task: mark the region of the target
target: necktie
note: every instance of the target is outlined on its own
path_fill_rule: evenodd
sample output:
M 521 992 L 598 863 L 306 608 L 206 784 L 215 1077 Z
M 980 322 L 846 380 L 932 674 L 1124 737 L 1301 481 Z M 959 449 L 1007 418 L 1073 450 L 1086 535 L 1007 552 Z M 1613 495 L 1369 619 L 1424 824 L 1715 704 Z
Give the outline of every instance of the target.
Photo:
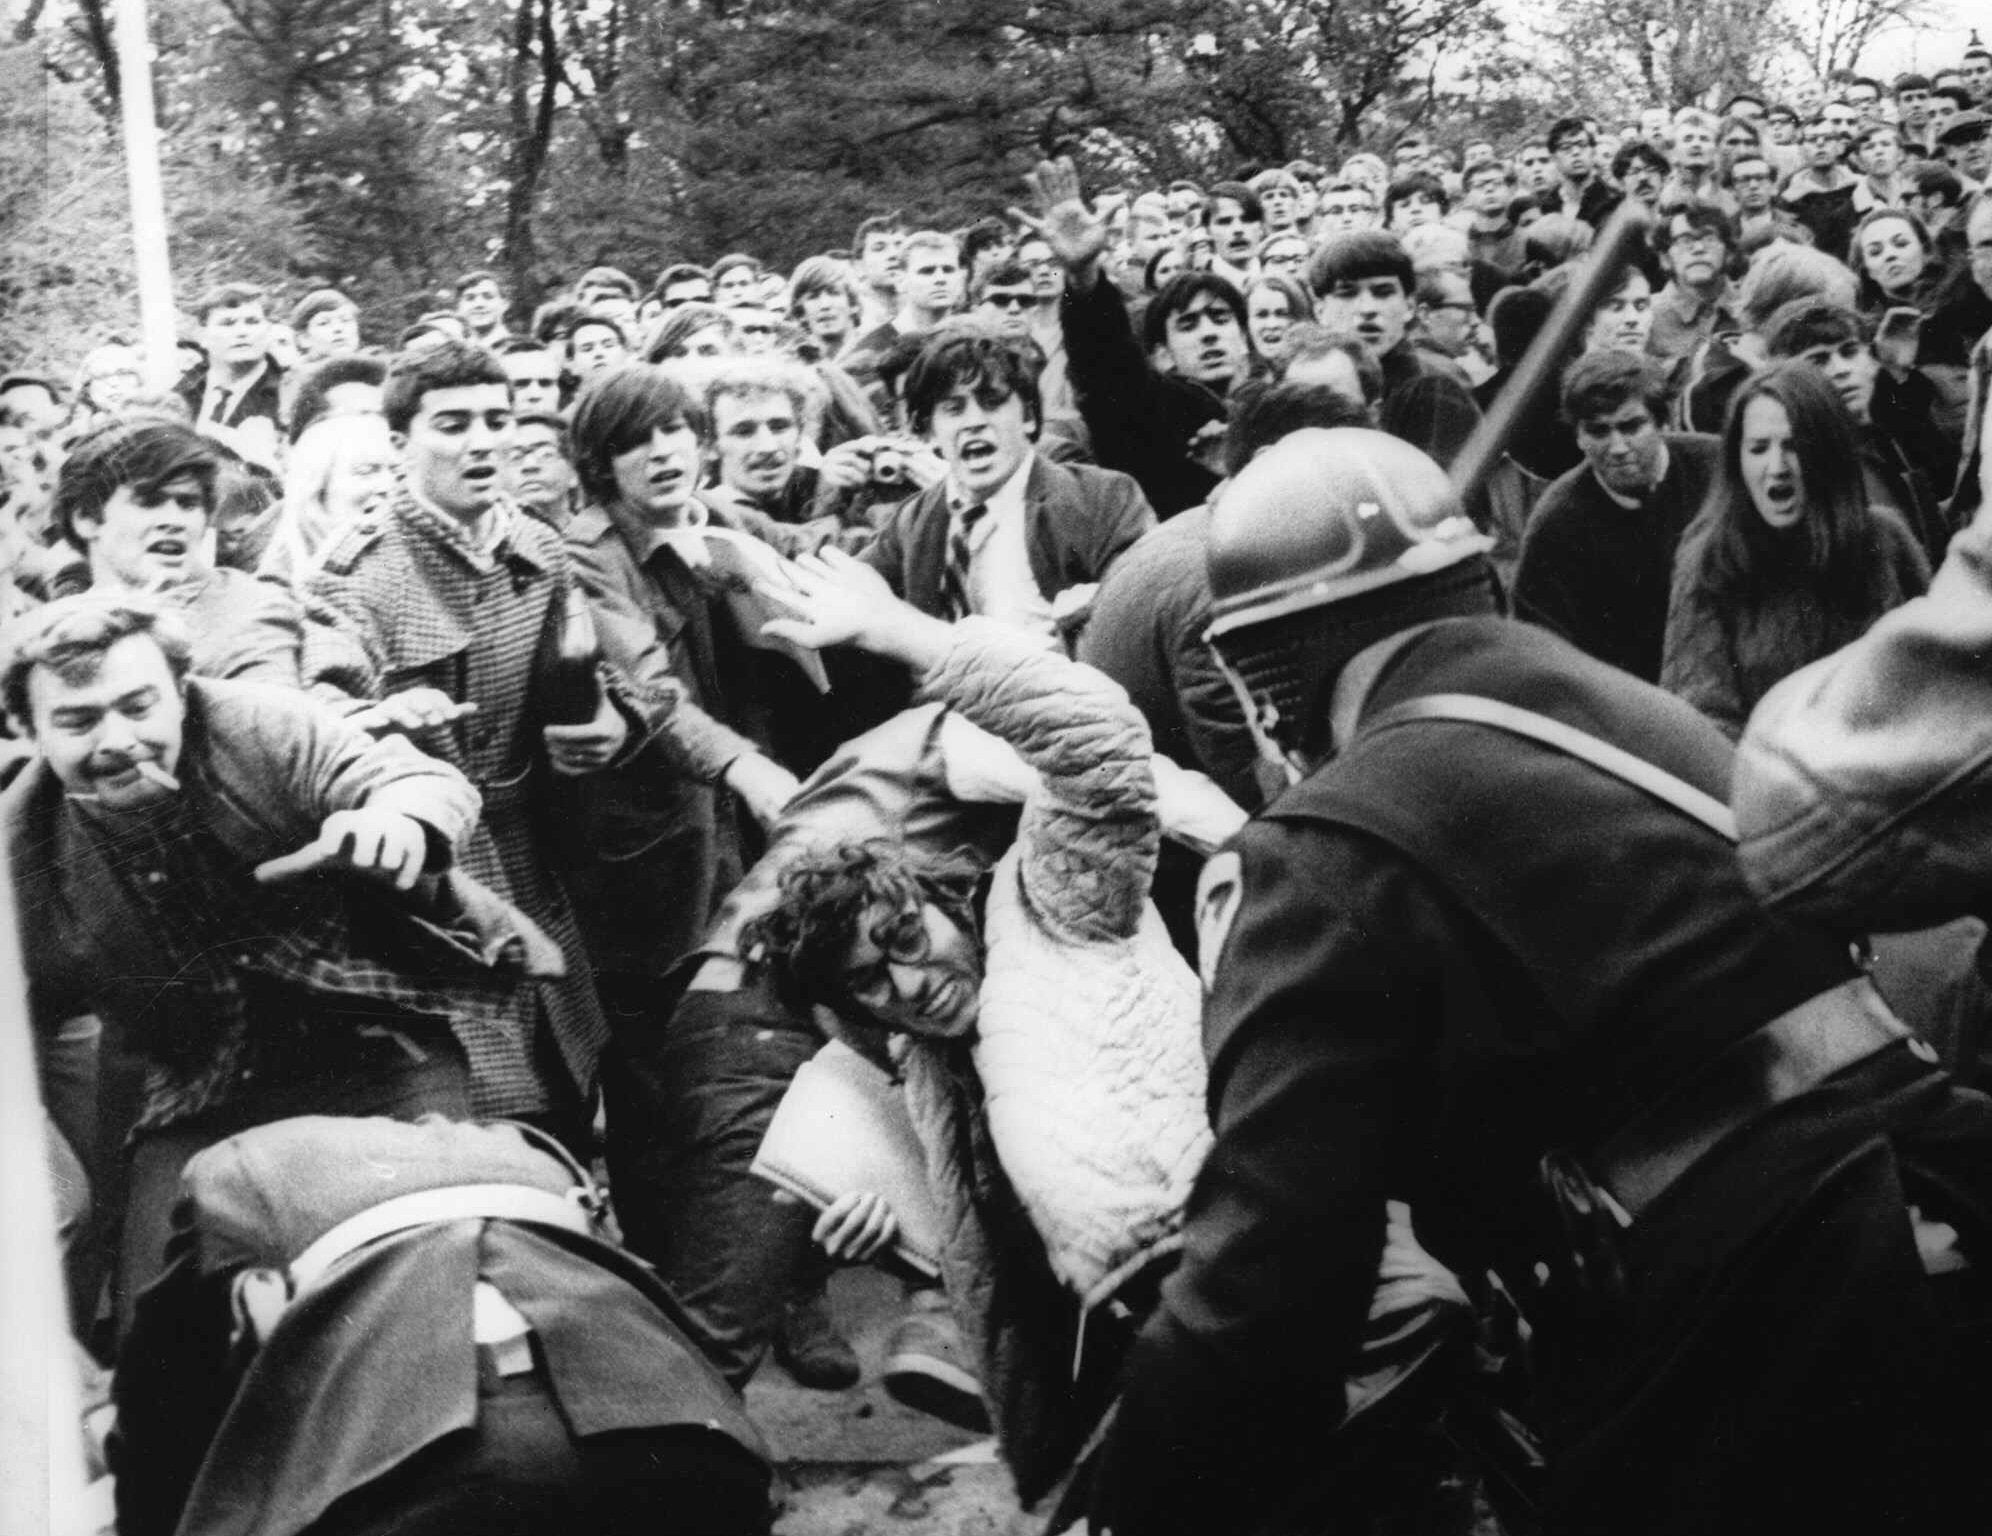
M 977 504 L 958 511 L 952 517 L 946 565 L 943 571 L 941 593 L 944 616 L 952 621 L 967 617 L 972 612 L 969 589 L 969 577 L 972 555 L 970 539 L 973 528 L 986 511 L 986 506 Z

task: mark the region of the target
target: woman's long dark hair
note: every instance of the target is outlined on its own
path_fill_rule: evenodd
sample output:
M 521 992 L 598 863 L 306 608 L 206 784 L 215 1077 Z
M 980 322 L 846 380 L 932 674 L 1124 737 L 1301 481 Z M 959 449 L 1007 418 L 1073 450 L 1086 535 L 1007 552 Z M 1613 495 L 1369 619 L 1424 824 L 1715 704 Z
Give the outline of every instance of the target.
M 1699 577 L 1706 592 L 1743 602 L 1794 578 L 1804 581 L 1818 597 L 1820 617 L 1832 635 L 1852 624 L 1855 634 L 1876 614 L 1882 543 L 1869 505 L 1858 448 L 1858 426 L 1834 389 L 1813 365 L 1792 359 L 1749 379 L 1730 402 L 1719 469 L 1703 514 L 1708 520 Z M 1800 468 L 1804 512 L 1790 528 L 1773 529 L 1755 508 L 1741 472 L 1744 415 L 1751 401 L 1762 398 L 1777 401 L 1788 415 Z

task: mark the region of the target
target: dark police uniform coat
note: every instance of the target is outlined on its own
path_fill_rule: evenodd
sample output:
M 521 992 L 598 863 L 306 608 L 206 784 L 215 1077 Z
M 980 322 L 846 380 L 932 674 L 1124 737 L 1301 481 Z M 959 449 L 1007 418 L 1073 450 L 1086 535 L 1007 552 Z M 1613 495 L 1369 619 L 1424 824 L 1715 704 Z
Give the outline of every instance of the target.
M 1205 876 L 1206 1045 L 1217 1143 L 1191 1203 L 1183 1263 L 1140 1344 L 1095 1496 L 1094 1524 L 1124 1535 L 1254 1528 L 1325 1460 L 1375 1282 L 1387 1197 L 1409 1201 L 1428 1247 L 1472 1284 L 1494 1268 L 1532 1314 L 1544 1387 L 1534 1409 L 1551 1457 L 1549 1529 L 1584 1533 L 1892 1529 L 1988 1478 L 1983 1411 L 1960 1412 L 1944 1364 L 1956 1358 L 1903 1209 L 1904 1182 L 1940 1170 L 1959 1225 L 1992 1207 L 1992 1104 L 1953 1085 L 1903 1039 L 1729 1137 L 1612 1240 L 1626 1275 L 1622 1294 L 1561 1292 L 1571 1250 L 1536 1179 L 1545 1152 L 1582 1154 L 1731 1043 L 1855 975 L 1844 938 L 1766 919 L 1740 878 L 1731 844 L 1702 824 L 1581 760 L 1484 725 L 1422 722 L 1364 735 L 1253 821 Z M 1555 717 L 1657 764 L 1719 799 L 1727 794 L 1731 749 L 1693 710 L 1528 625 L 1476 618 L 1441 621 L 1412 634 L 1371 687 L 1360 722 L 1421 694 L 1477 693 Z

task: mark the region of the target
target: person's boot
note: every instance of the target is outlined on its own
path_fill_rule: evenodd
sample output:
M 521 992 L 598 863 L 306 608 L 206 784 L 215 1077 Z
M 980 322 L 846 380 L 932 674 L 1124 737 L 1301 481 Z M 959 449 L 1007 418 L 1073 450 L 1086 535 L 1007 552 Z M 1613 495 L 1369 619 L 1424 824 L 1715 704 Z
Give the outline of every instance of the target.
M 837 1332 L 831 1320 L 826 1294 L 821 1289 L 791 1300 L 786 1306 L 773 1349 L 777 1362 L 802 1386 L 825 1390 L 841 1390 L 856 1385 L 861 1375 L 860 1363 L 850 1343 Z
M 907 1311 L 889 1341 L 882 1384 L 895 1400 L 974 1433 L 989 1433 L 991 1422 L 975 1370 L 943 1290 L 923 1289 L 909 1297 Z

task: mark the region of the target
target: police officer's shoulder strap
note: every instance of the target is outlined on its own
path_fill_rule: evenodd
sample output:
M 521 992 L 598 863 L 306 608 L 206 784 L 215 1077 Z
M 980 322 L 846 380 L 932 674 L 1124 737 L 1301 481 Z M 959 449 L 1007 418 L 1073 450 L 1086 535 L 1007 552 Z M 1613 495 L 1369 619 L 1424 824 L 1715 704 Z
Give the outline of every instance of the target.
M 1595 736 L 1534 711 L 1477 695 L 1443 693 L 1420 696 L 1393 706 L 1362 726 L 1363 735 L 1417 720 L 1437 720 L 1484 725 L 1529 738 L 1585 762 L 1628 783 L 1698 821 L 1732 843 L 1739 838 L 1733 813 L 1722 802 L 1664 769 Z

